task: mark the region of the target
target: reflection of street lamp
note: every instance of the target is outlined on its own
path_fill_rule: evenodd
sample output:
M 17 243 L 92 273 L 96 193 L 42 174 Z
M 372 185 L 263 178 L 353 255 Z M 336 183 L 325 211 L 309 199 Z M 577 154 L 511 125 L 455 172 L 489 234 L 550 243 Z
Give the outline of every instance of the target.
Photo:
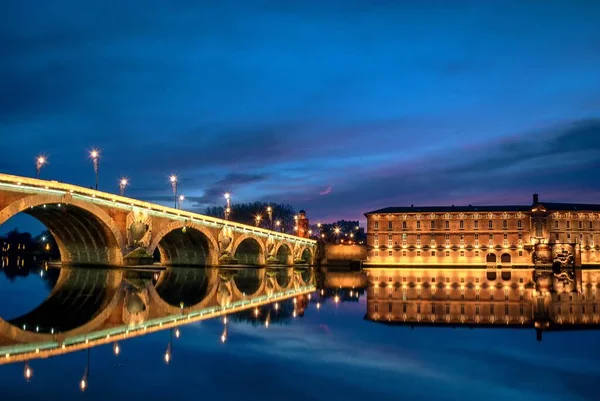
M 171 328 L 170 333 L 170 337 L 168 345 L 166 351 L 164 355 L 164 360 L 166 364 L 169 364 L 171 360 L 172 352 L 172 339 L 173 331 Z
M 120 193 L 121 196 L 123 196 L 126 188 L 128 184 L 128 182 L 127 178 L 121 178 L 119 185 Z
M 181 209 L 181 205 L 182 203 L 185 199 L 184 195 L 180 195 L 178 198 L 178 208 Z
M 87 389 L 88 385 L 88 381 L 90 366 L 90 348 L 88 348 L 87 351 L 87 363 L 84 372 L 83 376 L 80 382 L 80 387 L 81 391 L 85 391 Z
M 174 174 L 172 174 L 169 179 L 169 181 L 170 181 L 174 197 L 175 207 L 176 209 L 177 207 L 177 203 L 178 199 L 177 195 L 178 187 L 178 183 L 177 176 Z
M 40 179 L 40 172 L 42 167 L 46 164 L 47 160 L 45 156 L 43 155 L 39 155 L 36 160 L 36 178 Z
M 118 356 L 120 353 L 120 347 L 118 343 L 119 342 L 115 342 L 113 346 L 113 351 L 116 356 Z
M 24 368 L 24 376 L 27 382 L 32 378 L 33 372 L 33 371 L 30 367 L 28 362 L 26 360 Z
M 95 173 L 96 181 L 95 189 L 97 190 L 98 189 L 99 171 L 99 158 L 100 154 L 98 149 L 93 149 L 90 153 L 90 157 L 92 160 L 94 168 Z

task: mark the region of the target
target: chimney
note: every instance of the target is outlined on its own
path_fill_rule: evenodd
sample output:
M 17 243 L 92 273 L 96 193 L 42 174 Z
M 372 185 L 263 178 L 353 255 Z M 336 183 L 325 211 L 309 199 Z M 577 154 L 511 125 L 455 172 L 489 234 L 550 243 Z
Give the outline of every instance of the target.
M 533 203 L 534 205 L 539 203 L 539 196 L 536 192 L 536 194 L 533 194 Z

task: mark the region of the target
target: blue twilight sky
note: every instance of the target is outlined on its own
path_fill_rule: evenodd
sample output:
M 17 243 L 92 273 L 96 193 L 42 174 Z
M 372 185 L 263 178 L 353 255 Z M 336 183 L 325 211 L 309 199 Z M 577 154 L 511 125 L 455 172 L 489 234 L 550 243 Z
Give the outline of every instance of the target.
M 130 177 L 129 196 L 170 204 L 169 173 L 180 175 L 180 191 L 190 199 L 184 207 L 201 211 L 207 206 L 223 203 L 222 193 L 231 190 L 235 201 L 287 202 L 307 210 L 311 220 L 363 219 L 362 212 L 391 205 L 529 203 L 533 192 L 539 192 L 542 200 L 600 202 L 600 13 L 599 1 L 394 1 L 390 0 L 216 1 L 143 1 L 7 0 L 0 11 L 0 135 L 2 140 L 0 172 L 34 176 L 36 154 L 45 153 L 50 159 L 41 176 L 88 186 L 95 180 L 87 152 L 94 146 L 101 148 L 100 189 L 117 192 L 119 176 Z

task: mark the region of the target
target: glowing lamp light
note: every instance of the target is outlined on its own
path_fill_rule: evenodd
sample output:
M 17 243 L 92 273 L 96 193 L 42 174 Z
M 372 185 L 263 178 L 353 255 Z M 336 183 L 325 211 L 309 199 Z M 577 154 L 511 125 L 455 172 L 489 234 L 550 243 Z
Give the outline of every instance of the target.
M 281 225 L 281 221 L 277 220 L 276 222 L 275 220 L 275 225 L 279 227 Z
M 230 199 L 230 192 L 229 194 L 228 192 L 224 194 L 225 199 Z
M 93 159 L 97 159 L 99 156 L 99 151 L 97 149 L 93 149 L 90 153 L 90 157 Z
M 176 183 L 177 181 L 177 176 L 175 175 L 171 175 L 169 179 L 171 183 Z
M 339 303 L 340 299 L 338 295 L 336 295 L 334 299 L 334 300 L 336 304 Z
M 120 347 L 118 343 L 115 343 L 113 347 L 113 351 L 116 356 L 118 356 L 120 353 Z
M 33 370 L 30 367 L 28 362 L 25 363 L 24 372 L 24 378 L 28 381 L 32 378 L 33 374 Z
M 280 304 L 276 303 L 274 305 L 275 310 L 278 310 L 279 309 L 279 305 Z
M 166 364 L 169 364 L 171 360 L 171 354 L 169 350 L 167 350 L 164 355 L 164 360 Z
M 46 158 L 43 156 L 38 156 L 37 161 L 37 162 L 39 166 L 43 166 L 46 162 Z
M 176 328 L 174 333 L 176 338 L 179 338 L 180 336 L 180 332 L 179 328 Z
M 87 380 L 86 378 L 82 378 L 80 382 L 80 386 L 81 391 L 85 391 L 87 388 Z
M 318 309 L 320 309 L 321 306 L 320 302 L 317 302 L 316 307 Z

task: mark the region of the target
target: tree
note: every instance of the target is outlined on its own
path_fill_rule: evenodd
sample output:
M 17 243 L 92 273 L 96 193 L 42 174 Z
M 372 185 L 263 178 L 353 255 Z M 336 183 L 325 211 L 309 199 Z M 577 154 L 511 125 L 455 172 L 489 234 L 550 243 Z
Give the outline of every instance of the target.
M 284 231 L 290 233 L 294 233 L 295 219 L 294 221 L 295 211 L 292 205 L 286 204 L 270 204 L 262 202 L 232 204 L 229 219 L 232 221 L 249 225 L 255 225 L 255 220 L 257 215 L 261 216 L 260 226 L 264 228 L 271 228 L 271 224 L 268 216 L 267 207 L 272 207 L 273 225 L 272 229 L 277 229 L 275 222 L 279 220 Z M 215 217 L 222 218 L 226 217 L 224 207 L 218 207 L 209 207 L 205 209 L 204 214 Z

